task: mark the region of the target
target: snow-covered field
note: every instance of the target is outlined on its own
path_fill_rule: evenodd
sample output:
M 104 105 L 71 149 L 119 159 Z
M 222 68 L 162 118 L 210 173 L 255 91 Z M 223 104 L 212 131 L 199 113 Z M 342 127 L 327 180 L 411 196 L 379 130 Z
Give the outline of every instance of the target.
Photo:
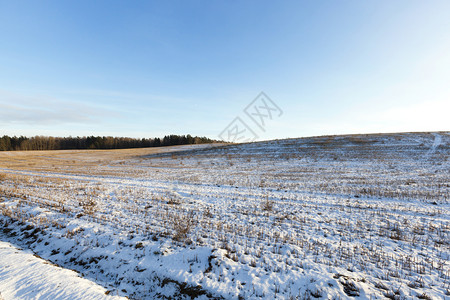
M 272 299 L 385 299 L 443 299 L 450 296 L 450 133 L 429 133 L 337 136 L 296 139 L 234 145 L 194 146 L 108 151 L 0 152 L 0 239 L 26 249 L 60 266 L 78 271 L 83 276 L 105 287 L 110 295 L 127 296 L 134 299 L 175 298 Z M 7 258 L 0 256 L 2 269 Z

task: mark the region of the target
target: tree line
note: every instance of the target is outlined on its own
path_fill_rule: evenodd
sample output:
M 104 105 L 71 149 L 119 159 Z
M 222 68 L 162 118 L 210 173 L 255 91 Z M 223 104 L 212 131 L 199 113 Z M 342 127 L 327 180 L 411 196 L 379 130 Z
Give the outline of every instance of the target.
M 140 139 L 136 138 L 103 136 L 63 137 L 40 136 L 28 137 L 21 136 L 19 137 L 14 136 L 12 137 L 5 135 L 0 138 L 0 151 L 16 151 L 39 150 L 58 150 L 81 149 L 118 149 L 133 148 L 154 147 L 178 145 L 199 144 L 219 142 L 205 137 L 194 136 L 189 135 L 168 135 L 163 138 L 144 138 Z

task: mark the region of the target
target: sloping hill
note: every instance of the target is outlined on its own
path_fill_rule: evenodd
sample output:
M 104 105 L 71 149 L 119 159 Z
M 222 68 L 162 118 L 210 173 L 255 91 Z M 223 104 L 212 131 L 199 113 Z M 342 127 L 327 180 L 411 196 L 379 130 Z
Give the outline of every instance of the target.
M 0 206 L 4 237 L 36 252 L 45 259 L 81 272 L 117 293 L 137 298 L 242 298 L 246 299 L 269 298 L 383 298 L 415 297 L 441 299 L 449 294 L 450 262 L 450 136 L 448 132 L 313 137 L 243 144 L 194 147 L 100 151 L 0 153 Z

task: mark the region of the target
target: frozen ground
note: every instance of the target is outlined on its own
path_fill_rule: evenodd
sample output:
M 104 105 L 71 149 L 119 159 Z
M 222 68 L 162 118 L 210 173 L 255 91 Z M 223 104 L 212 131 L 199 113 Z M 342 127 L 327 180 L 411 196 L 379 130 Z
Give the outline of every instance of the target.
M 109 299 L 113 300 L 120 299 L 126 299 L 116 296 L 109 296 L 105 295 L 106 290 L 94 283 L 86 279 L 80 278 L 76 272 L 60 268 L 45 261 L 34 255 L 28 251 L 24 251 L 6 242 L 0 242 L 0 299 L 93 299 Z
M 110 293 L 137 299 L 170 298 L 279 299 L 411 299 L 442 299 L 450 296 L 450 204 L 450 136 L 448 132 L 433 133 L 335 136 L 275 141 L 236 145 L 105 151 L 0 152 L 0 222 L 3 228 L 0 239 L 19 245 L 58 265 L 72 269 L 106 287 Z

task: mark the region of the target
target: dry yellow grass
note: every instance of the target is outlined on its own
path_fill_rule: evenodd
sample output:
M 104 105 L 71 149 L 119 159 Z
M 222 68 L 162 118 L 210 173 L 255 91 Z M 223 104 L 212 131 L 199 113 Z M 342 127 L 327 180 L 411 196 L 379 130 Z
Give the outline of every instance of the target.
M 210 145 L 191 145 L 189 146 L 175 146 L 147 148 L 124 149 L 104 150 L 64 150 L 42 151 L 8 151 L 0 152 L 0 168 L 19 170 L 36 171 L 62 171 L 70 173 L 86 173 L 86 168 L 92 167 L 96 167 L 104 165 L 113 166 L 118 166 L 133 159 L 139 159 L 146 156 L 154 154 L 176 152 L 191 147 L 207 147 Z M 219 146 L 222 144 L 213 144 L 209 146 Z M 106 174 L 97 174 L 101 176 Z

